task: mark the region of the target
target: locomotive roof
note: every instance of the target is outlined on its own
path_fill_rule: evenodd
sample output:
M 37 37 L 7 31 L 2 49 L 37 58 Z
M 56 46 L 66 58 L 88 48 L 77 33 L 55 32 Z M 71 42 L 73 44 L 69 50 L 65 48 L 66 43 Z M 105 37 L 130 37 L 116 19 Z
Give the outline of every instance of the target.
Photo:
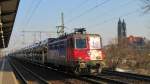
M 86 36 L 90 35 L 91 37 L 91 35 L 96 36 L 101 36 L 99 34 L 95 34 L 85 33 L 84 34 L 78 33 L 70 33 L 72 34 L 68 34 L 67 37 L 71 37 L 69 36 L 73 37 L 80 36 Z
M 49 42 L 51 42 L 63 39 L 71 38 L 81 36 L 89 36 L 87 35 L 94 36 L 101 36 L 99 34 L 95 34 L 83 33 L 85 34 L 77 33 L 71 33 L 69 34 L 65 34 L 61 36 L 60 36 L 57 38 L 48 38 L 49 40 Z
M 84 36 L 82 37 L 90 35 L 91 36 L 92 35 L 97 36 L 101 36 L 98 34 L 91 34 L 87 33 L 85 28 L 75 28 L 74 32 L 72 33 L 66 34 L 66 33 L 62 35 L 57 38 L 52 38 L 54 39 L 50 38 L 49 37 L 49 42 L 57 41 L 58 40 L 71 38 L 75 37 L 79 37 L 82 36 L 80 37 Z

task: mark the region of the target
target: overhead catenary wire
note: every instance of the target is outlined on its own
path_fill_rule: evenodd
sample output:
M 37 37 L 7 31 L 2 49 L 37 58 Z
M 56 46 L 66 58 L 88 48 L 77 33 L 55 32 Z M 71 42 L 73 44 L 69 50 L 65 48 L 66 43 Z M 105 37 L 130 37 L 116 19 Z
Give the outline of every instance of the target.
M 136 10 L 129 12 L 119 16 L 113 17 L 109 19 L 103 21 L 103 22 L 92 25 L 88 26 L 90 29 L 90 27 L 94 27 L 102 25 L 115 19 L 121 18 L 122 17 L 126 17 L 131 15 L 140 11 L 140 9 L 136 9 Z
M 108 11 L 102 14 L 102 15 L 98 15 L 98 16 L 93 17 L 92 19 L 90 19 L 90 21 L 98 18 L 99 16 L 104 16 L 104 15 L 107 15 L 110 14 L 110 11 L 112 11 L 111 13 L 117 11 L 117 12 L 120 11 L 120 8 L 124 7 L 125 6 L 131 5 L 131 2 L 134 2 L 130 0 L 125 3 L 121 4 L 118 6 L 114 8 L 112 8 L 106 11 Z M 113 11 L 112 11 L 113 10 Z
M 76 10 L 80 8 L 88 2 L 89 2 L 89 0 L 85 0 L 83 1 L 73 8 L 68 11 L 69 15 L 73 13 L 74 12 L 76 12 L 73 10 Z
M 32 8 L 34 8 L 34 5 L 32 5 L 36 2 L 35 0 L 31 0 L 31 2 L 28 4 L 28 7 L 22 8 L 23 12 L 21 12 L 22 13 L 24 12 L 24 14 L 25 16 L 24 16 L 24 20 L 22 20 L 23 22 L 22 24 L 25 24 L 27 21 L 26 21 L 29 15 L 31 10 L 32 10 Z M 20 42 L 20 41 L 16 41 L 19 40 L 19 37 L 17 37 L 17 35 L 14 34 L 19 33 L 13 30 L 13 34 L 11 35 L 11 41 L 9 42 L 9 46 L 10 46 L 10 42 L 11 42 L 11 44 L 12 46 L 11 47 L 14 47 L 17 48 L 17 46 L 15 45 L 16 44 L 15 42 L 17 42 L 17 44 L 20 44 L 18 42 Z M 19 6 L 22 6 L 24 4 L 24 0 L 21 0 L 20 5 Z M 26 26 L 23 26 L 24 29 Z M 24 10 L 26 8 L 27 10 Z M 19 45 L 21 47 L 21 45 Z M 20 12 L 18 11 L 18 12 Z M 16 39 L 18 39 L 16 40 Z M 30 6 L 31 5 L 31 6 Z M 19 8 L 20 8 L 20 7 Z M 17 18 L 17 17 L 16 17 Z M 15 23 L 14 23 L 15 24 Z M 22 27 L 22 26 L 21 26 Z M 19 48 L 19 47 L 18 48 Z
M 29 24 L 34 14 L 39 7 L 41 3 L 43 0 L 39 0 L 35 5 L 32 11 L 31 12 L 30 16 L 28 17 L 26 25 L 30 25 Z
M 37 3 L 35 3 L 36 1 L 34 0 L 32 0 L 30 5 L 32 6 L 29 9 L 27 9 L 27 11 L 26 11 L 27 13 L 25 14 L 25 16 L 27 19 L 24 21 L 24 27 L 23 27 L 23 31 L 29 24 L 31 22 L 31 20 L 35 12 L 36 12 L 39 7 L 42 1 L 44 0 L 38 0 Z M 24 34 L 23 34 L 23 38 L 24 39 L 23 41 L 22 44 L 25 44 L 24 40 L 25 41 Z M 29 16 L 27 17 L 27 16 Z M 33 4 L 34 4 L 34 5 Z M 30 11 L 31 11 L 31 12 Z M 30 13 L 29 12 L 30 12 Z
M 106 11 L 109 12 L 102 15 L 106 15 L 106 14 L 110 13 L 111 10 L 115 10 L 111 12 L 113 12 L 116 11 L 116 8 L 118 12 L 118 9 L 122 7 L 130 5 L 130 3 L 134 2 L 131 0 L 128 1 L 119 5 L 119 7 L 117 5 L 117 7 L 109 9 L 109 10 Z M 96 16 L 94 19 L 96 19 L 98 17 Z M 106 20 L 103 22 L 108 22 Z M 109 18 L 109 20 L 110 20 L 110 19 Z M 91 20 L 90 19 L 90 21 L 91 21 Z
M 98 4 L 93 7 L 86 10 L 82 13 L 80 15 L 76 16 L 71 19 L 67 21 L 67 25 L 68 24 L 77 19 L 86 14 L 88 14 L 88 12 L 90 12 L 99 7 L 105 4 L 111 0 L 104 0 L 104 1 Z
M 31 10 L 32 12 L 33 7 L 34 8 L 33 6 L 35 5 L 32 5 L 36 3 L 34 2 L 36 1 L 32 0 L 30 4 L 28 4 L 32 6 L 28 6 L 27 10 L 25 12 L 25 17 L 24 17 L 26 20 L 29 15 Z M 26 21 L 25 19 L 24 22 Z

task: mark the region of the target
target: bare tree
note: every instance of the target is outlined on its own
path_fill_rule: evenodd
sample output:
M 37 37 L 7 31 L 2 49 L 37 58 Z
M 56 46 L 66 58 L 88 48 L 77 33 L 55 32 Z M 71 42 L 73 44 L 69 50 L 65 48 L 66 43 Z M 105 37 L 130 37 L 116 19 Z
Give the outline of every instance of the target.
M 144 4 L 145 5 L 141 8 L 143 8 L 145 13 L 146 13 L 150 12 L 150 0 L 141 0 Z
M 131 45 L 130 45 L 125 42 L 124 42 L 119 45 L 118 44 L 116 38 L 115 40 L 111 40 L 109 44 L 109 46 L 108 44 L 106 48 L 105 46 L 106 58 L 106 63 L 110 69 L 111 68 L 113 70 L 117 68 L 128 69 L 132 70 L 138 73 L 145 74 L 150 73 L 150 41 L 147 41 L 145 45 L 142 47 L 141 45 L 141 49 L 139 46 Z

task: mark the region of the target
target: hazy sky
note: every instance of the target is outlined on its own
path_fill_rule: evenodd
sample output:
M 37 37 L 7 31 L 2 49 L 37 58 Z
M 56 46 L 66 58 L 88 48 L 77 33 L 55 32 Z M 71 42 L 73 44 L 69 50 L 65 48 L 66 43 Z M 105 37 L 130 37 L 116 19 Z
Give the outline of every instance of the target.
M 74 28 L 85 27 L 89 33 L 97 33 L 101 35 L 103 39 L 103 44 L 107 44 L 111 39 L 117 37 L 117 25 L 119 17 L 122 19 L 125 19 L 126 24 L 127 28 L 127 36 L 132 35 L 146 37 L 150 37 L 150 24 L 149 26 L 150 18 L 150 14 L 143 14 L 143 10 L 141 9 L 143 4 L 140 0 L 21 0 L 20 3 L 17 16 L 16 15 L 16 20 L 14 26 L 13 31 L 10 42 L 9 47 L 17 47 L 21 45 L 23 40 L 23 37 L 21 31 L 25 30 L 26 31 L 45 31 L 56 32 L 56 28 L 60 23 L 60 15 L 62 11 L 64 14 L 65 25 L 66 27 L 65 31 L 67 32 L 71 32 Z M 32 41 L 36 38 L 34 37 L 33 38 L 33 33 L 26 33 L 24 39 L 26 44 L 28 42 L 34 42 Z M 42 34 L 42 39 L 46 38 L 46 34 Z M 36 39 L 39 39 L 39 35 L 37 33 Z

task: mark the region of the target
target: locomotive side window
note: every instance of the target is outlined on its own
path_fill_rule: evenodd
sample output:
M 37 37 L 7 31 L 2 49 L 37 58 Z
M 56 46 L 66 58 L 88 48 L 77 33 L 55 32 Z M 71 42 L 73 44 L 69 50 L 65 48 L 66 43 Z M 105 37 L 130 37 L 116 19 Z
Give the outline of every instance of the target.
M 86 48 L 86 39 L 75 39 L 75 47 L 78 48 Z

